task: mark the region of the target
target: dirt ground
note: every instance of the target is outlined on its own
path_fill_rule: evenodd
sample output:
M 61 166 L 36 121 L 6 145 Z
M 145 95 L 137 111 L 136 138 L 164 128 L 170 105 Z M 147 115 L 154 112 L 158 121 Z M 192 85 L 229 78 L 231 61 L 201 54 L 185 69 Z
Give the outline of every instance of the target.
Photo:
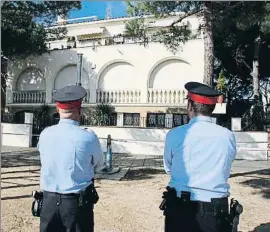
M 101 199 L 95 207 L 95 232 L 162 232 L 164 220 L 162 213 L 158 208 L 161 201 L 161 195 L 169 179 L 167 175 L 162 172 L 145 169 L 146 170 L 130 171 L 124 180 L 120 181 L 98 180 L 96 183 L 97 189 Z M 32 200 L 29 196 L 33 190 L 38 189 L 39 181 L 39 167 L 35 166 L 25 166 L 27 167 L 6 168 L 2 168 L 1 182 L 2 230 L 4 232 L 39 232 L 39 219 L 31 216 L 31 204 Z M 235 174 L 230 179 L 232 196 L 241 202 L 244 207 L 244 211 L 241 217 L 239 231 L 246 232 L 252 231 L 265 232 L 270 232 L 270 174 L 268 170 L 267 172 L 258 174 L 240 175 Z

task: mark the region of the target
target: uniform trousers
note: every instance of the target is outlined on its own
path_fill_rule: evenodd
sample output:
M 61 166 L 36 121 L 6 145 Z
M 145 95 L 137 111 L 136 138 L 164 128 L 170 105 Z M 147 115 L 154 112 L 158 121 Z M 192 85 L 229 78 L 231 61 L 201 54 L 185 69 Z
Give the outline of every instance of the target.
M 64 194 L 52 193 L 44 191 L 43 200 L 43 204 L 40 217 L 40 232 L 94 232 L 94 220 L 93 203 L 88 204 L 83 207 L 79 207 L 79 194 Z
M 231 232 L 231 226 L 227 216 L 228 216 L 228 200 L 227 203 L 221 205 L 220 210 L 225 214 L 217 214 L 216 210 L 211 202 L 195 202 L 185 203 L 181 204 L 177 203 L 173 205 L 168 205 L 165 216 L 165 232 Z

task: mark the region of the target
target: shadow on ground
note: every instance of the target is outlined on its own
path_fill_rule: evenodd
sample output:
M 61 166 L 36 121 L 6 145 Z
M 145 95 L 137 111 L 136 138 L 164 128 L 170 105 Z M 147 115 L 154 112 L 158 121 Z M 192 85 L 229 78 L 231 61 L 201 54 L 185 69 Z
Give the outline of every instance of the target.
M 255 227 L 253 231 L 249 231 L 252 232 L 269 232 L 270 230 L 270 223 L 265 223 L 263 224 L 262 224 L 256 227 L 256 229 Z
M 1 200 L 13 200 L 27 198 L 31 198 L 32 197 L 30 193 L 29 195 L 25 195 L 15 196 L 1 197 Z
M 28 152 L 26 155 L 25 153 L 19 154 L 14 154 L 10 155 L 6 154 L 1 156 L 1 167 L 4 168 L 13 167 L 32 166 L 40 166 L 39 153 L 35 151 L 31 152 Z
M 270 199 L 270 178 L 264 179 L 266 178 L 261 178 L 255 177 L 257 178 L 247 180 L 242 182 L 241 183 L 241 184 L 252 187 L 252 188 L 259 189 L 260 191 L 260 192 L 264 198 Z M 270 232 L 270 230 L 268 231 Z
M 39 174 L 40 168 L 33 170 L 26 170 L 28 169 L 24 170 L 20 170 L 8 171 L 2 171 L 1 169 L 1 174 L 2 175 L 4 174 L 8 174 L 23 173 L 28 173 Z M 3 178 L 1 175 L 1 177 L 1 181 L 3 179 L 10 179 L 10 177 Z M 17 179 L 17 177 L 12 178 L 15 179 Z M 33 177 L 35 176 L 30 176 Z M 7 167 L 9 167 L 8 165 Z M 3 166 L 2 167 L 3 169 Z
M 135 169 L 137 170 L 132 169 L 128 171 L 126 175 L 122 180 L 127 181 L 139 180 L 148 179 L 154 178 L 154 175 L 160 174 L 164 174 L 166 173 L 162 170 L 158 169 L 145 168 L 141 168 L 143 169 Z
M 255 189 L 259 189 L 260 191 L 260 192 L 264 198 L 270 199 L 270 169 L 265 169 L 261 170 L 243 173 L 236 173 L 231 175 L 230 178 L 239 177 L 247 177 L 248 179 L 239 183 L 242 184 L 242 185 L 251 187 Z M 270 229 L 268 230 L 269 232 L 270 230 Z
M 248 177 L 255 174 L 258 175 L 264 175 L 269 176 L 270 179 L 270 167 L 269 169 L 265 169 L 253 171 L 247 172 L 243 172 L 231 174 L 230 177 L 231 178 L 242 176 Z

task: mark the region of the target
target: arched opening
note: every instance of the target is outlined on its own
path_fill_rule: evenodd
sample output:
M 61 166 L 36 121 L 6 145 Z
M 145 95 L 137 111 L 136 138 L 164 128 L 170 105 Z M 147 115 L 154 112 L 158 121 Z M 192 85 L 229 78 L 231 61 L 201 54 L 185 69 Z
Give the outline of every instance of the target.
M 183 89 L 185 83 L 189 81 L 191 78 L 191 68 L 189 64 L 179 59 L 170 59 L 159 63 L 152 69 L 150 75 L 149 74 L 148 88 L 157 89 Z
M 137 87 L 139 90 L 139 84 L 138 80 L 136 83 L 136 76 L 134 68 L 130 63 L 123 61 L 117 61 L 117 62 L 110 64 L 106 67 L 103 70 L 99 76 L 98 83 L 98 89 L 103 90 L 121 90 L 130 89 L 130 83 L 132 83 L 132 89 L 136 89 Z
M 77 66 L 75 65 L 69 65 L 60 70 L 55 79 L 54 88 L 55 89 L 59 89 L 69 85 L 76 85 L 77 79 Z M 87 90 L 90 88 L 89 83 L 89 79 L 88 74 L 83 68 L 82 73 L 81 79 L 82 87 L 83 87 Z
M 166 59 L 162 60 L 155 65 L 150 72 L 148 80 L 148 103 L 183 104 L 186 96 L 186 92 L 184 88 L 185 83 L 192 79 L 192 73 L 191 66 L 186 62 L 176 57 L 166 58 Z
M 22 72 L 17 81 L 16 86 L 16 90 L 21 91 L 45 91 L 46 89 L 46 83 L 42 72 L 38 69 L 33 67 L 34 68 L 29 68 Z

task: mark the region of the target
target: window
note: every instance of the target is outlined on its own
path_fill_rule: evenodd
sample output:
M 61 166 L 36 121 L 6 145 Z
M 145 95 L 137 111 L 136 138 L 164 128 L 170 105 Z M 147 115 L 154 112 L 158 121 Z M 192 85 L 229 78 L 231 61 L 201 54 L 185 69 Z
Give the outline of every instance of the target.
M 112 112 L 109 118 L 109 126 L 117 126 L 117 113 L 114 112 L 113 114 Z
M 175 127 L 183 125 L 188 123 L 189 121 L 188 115 L 186 114 L 173 114 L 173 127 Z
M 140 125 L 140 114 L 138 113 L 124 113 L 124 121 L 123 125 L 126 126 L 132 126 L 139 127 Z
M 164 113 L 148 113 L 147 116 L 147 127 L 154 127 L 161 128 L 165 128 L 165 122 L 166 114 Z
M 105 115 L 97 117 L 97 116 L 92 117 L 91 115 L 87 116 L 88 115 L 81 115 L 81 119 L 80 124 L 86 126 L 116 126 L 117 124 L 117 113 L 114 112 L 109 115 Z

